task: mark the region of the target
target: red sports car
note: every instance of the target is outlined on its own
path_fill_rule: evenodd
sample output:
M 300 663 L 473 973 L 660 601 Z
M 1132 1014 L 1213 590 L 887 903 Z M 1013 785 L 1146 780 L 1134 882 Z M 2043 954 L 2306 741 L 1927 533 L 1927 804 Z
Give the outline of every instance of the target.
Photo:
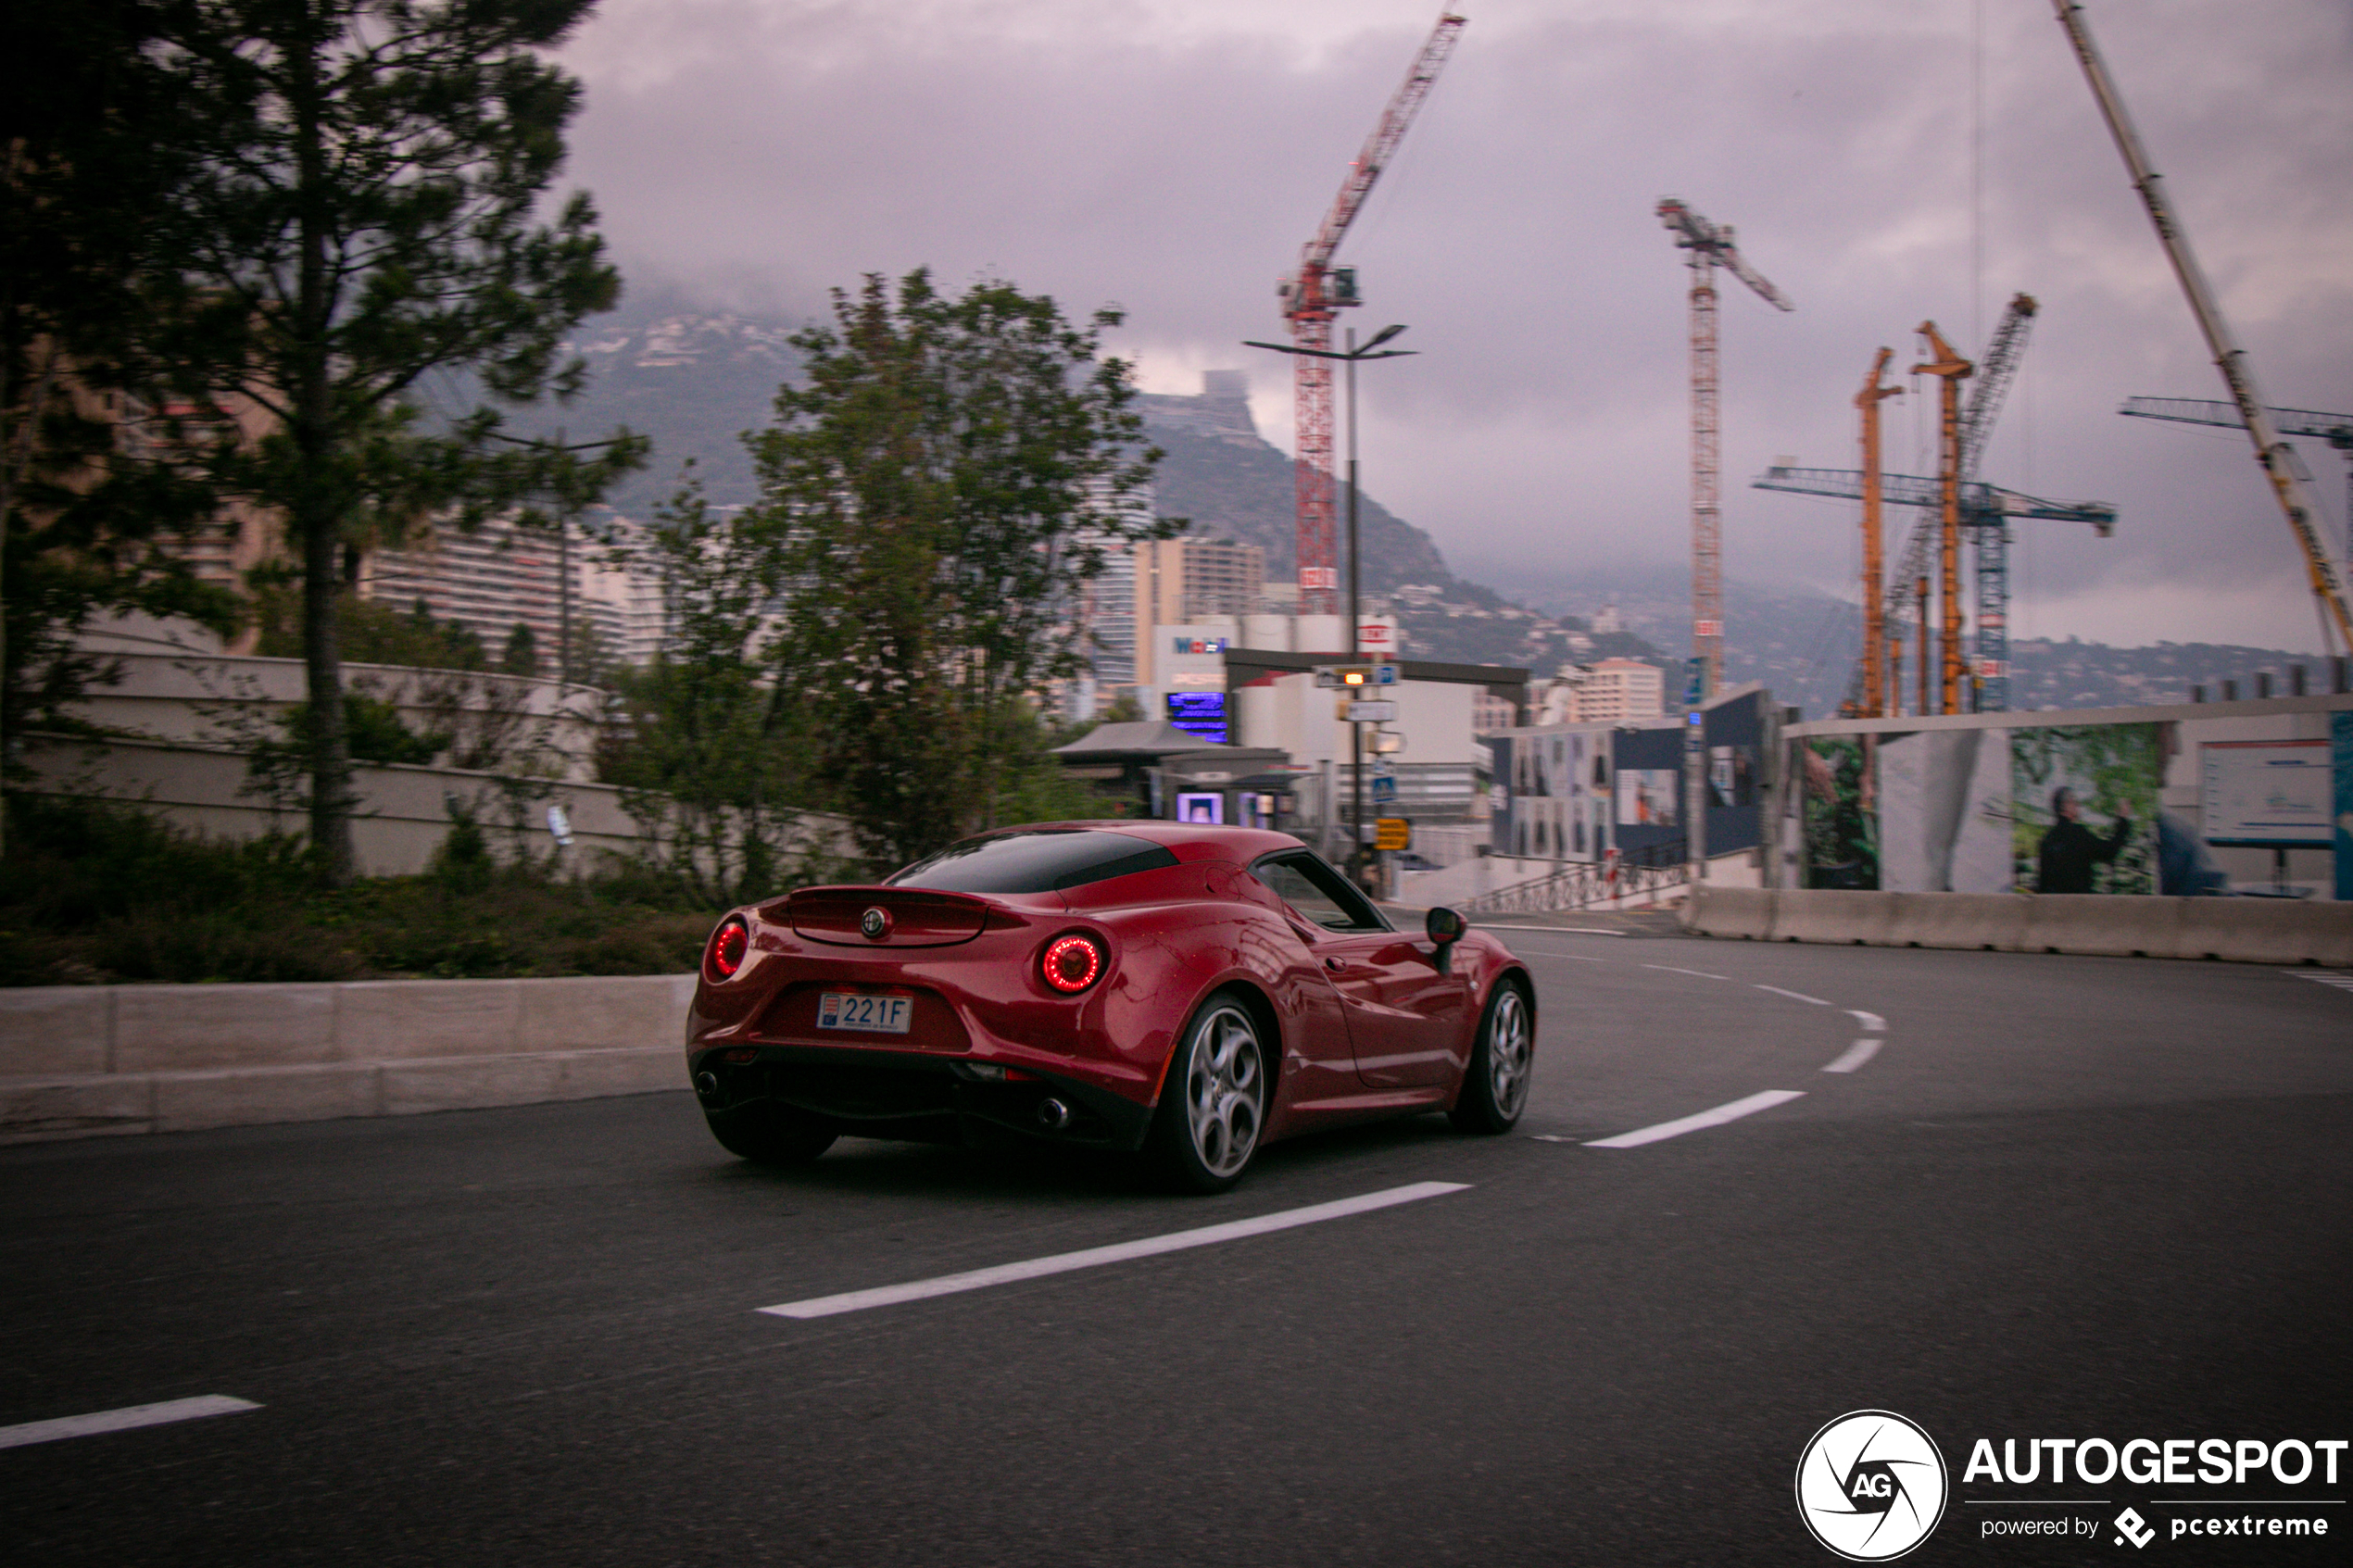
M 1180 1186 L 1210 1193 L 1230 1187 L 1266 1141 L 1343 1123 L 1445 1110 L 1465 1131 L 1503 1133 L 1522 1112 L 1533 1066 L 1535 997 L 1529 973 L 1500 942 L 1447 909 L 1430 910 L 1424 933 L 1402 933 L 1323 859 L 1292 837 L 1268 831 L 1121 820 L 1025 826 L 965 839 L 873 886 L 815 886 L 728 914 L 710 940 L 685 1040 L 690 1074 L 712 1132 L 729 1151 L 763 1164 L 812 1160 L 840 1135 L 951 1142 L 1016 1135 L 1070 1146 L 1144 1151 Z

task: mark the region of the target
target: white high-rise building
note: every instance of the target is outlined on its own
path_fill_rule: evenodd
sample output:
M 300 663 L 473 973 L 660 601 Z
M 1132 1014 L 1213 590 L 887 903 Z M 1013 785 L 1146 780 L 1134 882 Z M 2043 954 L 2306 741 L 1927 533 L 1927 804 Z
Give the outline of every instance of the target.
M 571 611 L 576 623 L 593 627 L 606 657 L 622 663 L 643 664 L 664 644 L 670 618 L 659 577 L 630 557 L 635 525 L 622 523 L 622 565 L 607 561 L 608 549 L 574 532 L 567 552 L 551 533 L 520 529 L 501 518 L 472 533 L 429 527 L 410 549 L 375 551 L 362 566 L 359 593 L 404 610 L 421 601 L 434 619 L 472 630 L 494 659 L 518 624 L 529 627 L 545 668 L 554 669 L 561 641 L 561 558 L 568 553 L 572 582 Z
M 1638 660 L 1612 658 L 1592 664 L 1568 667 L 1541 697 L 1540 722 L 1550 724 L 1594 722 L 1634 721 L 1658 717 L 1664 710 L 1664 673 L 1656 667 Z

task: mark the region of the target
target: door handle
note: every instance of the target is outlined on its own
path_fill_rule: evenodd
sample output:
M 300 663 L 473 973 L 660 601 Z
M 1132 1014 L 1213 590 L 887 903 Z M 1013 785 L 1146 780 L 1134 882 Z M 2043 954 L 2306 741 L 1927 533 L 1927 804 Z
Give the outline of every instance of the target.
M 1346 960 L 1342 958 L 1336 956 L 1327 956 L 1323 960 L 1327 969 L 1332 971 L 1340 971 L 1346 967 Z

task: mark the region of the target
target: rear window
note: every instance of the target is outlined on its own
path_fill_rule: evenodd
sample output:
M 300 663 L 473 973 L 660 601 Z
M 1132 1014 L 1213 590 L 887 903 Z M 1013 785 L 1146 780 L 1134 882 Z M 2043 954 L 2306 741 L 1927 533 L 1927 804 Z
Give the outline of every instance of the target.
M 1169 849 L 1126 834 L 1089 830 L 1058 830 L 1000 834 L 963 841 L 899 872 L 884 884 L 984 894 L 1025 894 L 1063 890 L 1148 870 L 1176 866 L 1179 862 Z

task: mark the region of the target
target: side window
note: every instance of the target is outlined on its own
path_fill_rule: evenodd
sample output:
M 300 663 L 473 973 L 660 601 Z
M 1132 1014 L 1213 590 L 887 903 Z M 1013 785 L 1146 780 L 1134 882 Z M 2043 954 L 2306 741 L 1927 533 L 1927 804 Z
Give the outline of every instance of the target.
M 1253 873 L 1296 911 L 1319 926 L 1335 931 L 1382 931 L 1390 928 L 1375 909 L 1337 872 L 1310 853 L 1293 852 L 1271 857 L 1253 865 Z

